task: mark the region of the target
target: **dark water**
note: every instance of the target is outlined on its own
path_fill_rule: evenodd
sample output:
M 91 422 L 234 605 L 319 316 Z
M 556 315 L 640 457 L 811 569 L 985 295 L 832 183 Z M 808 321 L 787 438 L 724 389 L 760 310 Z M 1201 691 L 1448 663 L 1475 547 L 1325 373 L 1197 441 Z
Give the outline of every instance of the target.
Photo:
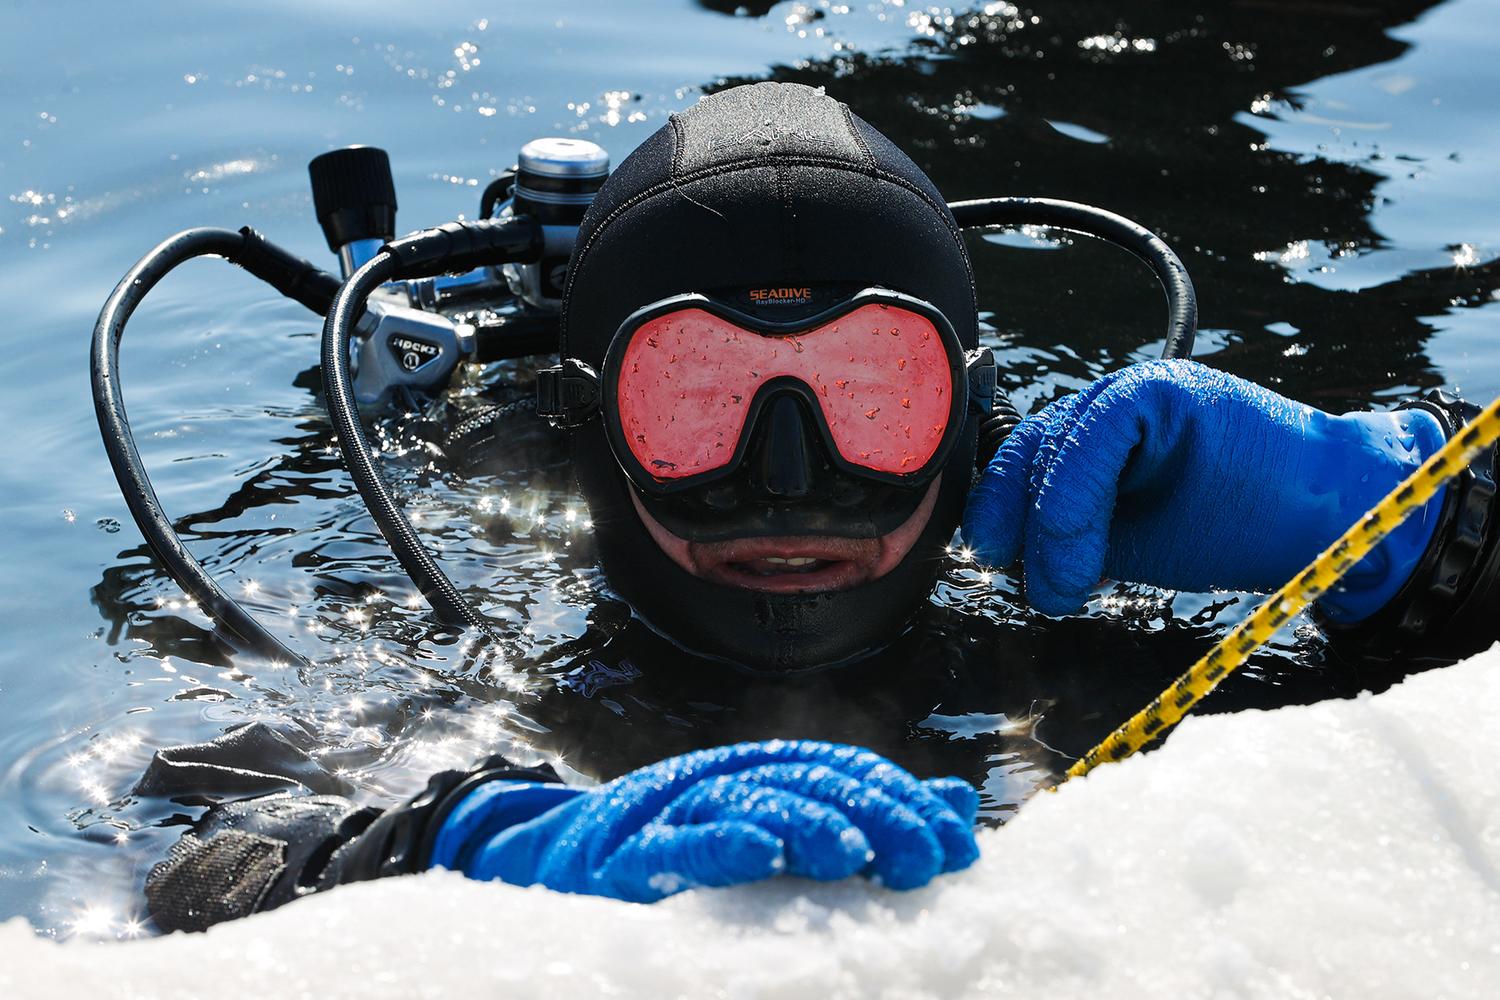
M 600 778 L 689 747 L 767 735 L 813 735 L 876 745 L 922 773 L 961 773 L 981 783 L 992 822 L 1166 682 L 1247 610 L 1244 599 L 1115 587 L 1077 619 L 1050 624 L 1025 610 L 1012 580 L 954 562 L 914 632 L 879 663 L 793 683 L 756 684 L 680 656 L 633 624 L 593 568 L 587 523 L 556 440 L 520 429 L 498 472 L 467 476 L 424 446 L 435 421 L 417 418 L 387 427 L 388 462 L 451 576 L 515 637 L 503 659 L 432 628 L 344 476 L 318 397 L 316 321 L 219 262 L 196 263 L 160 286 L 128 331 L 123 367 L 132 422 L 163 502 L 204 564 L 315 663 L 309 671 L 231 659 L 145 552 L 104 461 L 88 396 L 85 351 L 94 315 L 119 274 L 157 239 L 186 226 L 250 224 L 331 268 L 310 212 L 304 162 L 328 147 L 364 141 L 392 151 L 405 229 L 475 212 L 481 187 L 534 135 L 582 133 L 621 157 L 699 93 L 741 80 L 777 78 L 824 86 L 909 150 L 951 200 L 995 194 L 1043 194 L 1098 203 L 1155 227 L 1189 263 L 1203 307 L 1198 357 L 1328 410 L 1381 406 L 1439 384 L 1481 400 L 1500 392 L 1500 358 L 1490 345 L 1500 310 L 1500 136 L 1493 123 L 1500 78 L 1500 2 L 1329 2 L 995 4 L 954 10 L 884 3 L 574 3 L 406 6 L 373 16 L 360 4 L 151 5 L 10 3 L 0 20 L 0 299 L 9 311 L 1 358 L 5 657 L 0 662 L 0 916 L 24 915 L 47 933 L 133 934 L 138 882 L 195 808 L 130 793 L 154 746 L 203 740 L 246 720 L 298 728 L 323 764 L 372 798 L 400 798 L 431 771 L 501 749 Z M 1027 410 L 1159 348 L 1160 294 L 1137 263 L 1106 246 L 1014 233 L 973 240 L 982 303 L 1014 397 Z M 1212 700 L 1218 710 L 1313 700 L 1385 685 L 1400 673 L 1341 662 L 1306 622 Z M 513 375 L 471 372 L 453 408 Z

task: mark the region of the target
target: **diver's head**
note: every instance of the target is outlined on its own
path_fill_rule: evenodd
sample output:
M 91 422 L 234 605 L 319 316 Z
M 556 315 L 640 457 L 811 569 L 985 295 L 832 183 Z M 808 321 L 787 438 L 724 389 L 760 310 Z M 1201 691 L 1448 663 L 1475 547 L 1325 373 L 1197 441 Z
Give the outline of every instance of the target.
M 578 236 L 564 304 L 562 354 L 600 416 L 576 423 L 573 436 L 577 475 L 590 507 L 607 580 L 648 623 L 688 649 L 757 670 L 790 671 L 843 663 L 888 644 L 928 595 L 972 481 L 980 394 L 968 386 L 977 336 L 973 279 L 960 231 L 933 183 L 895 146 L 831 97 L 801 85 L 764 83 L 719 92 L 677 116 L 628 157 L 600 190 Z

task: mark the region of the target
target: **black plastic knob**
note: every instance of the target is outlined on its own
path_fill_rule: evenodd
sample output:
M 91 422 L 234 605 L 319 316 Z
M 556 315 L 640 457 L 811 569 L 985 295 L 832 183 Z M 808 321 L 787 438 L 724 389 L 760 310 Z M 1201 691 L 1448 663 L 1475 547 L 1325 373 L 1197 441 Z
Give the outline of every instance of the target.
M 308 167 L 316 215 L 332 252 L 356 240 L 372 239 L 389 240 L 395 235 L 396 195 L 388 154 L 383 149 L 369 146 L 352 146 L 322 154 L 310 161 Z

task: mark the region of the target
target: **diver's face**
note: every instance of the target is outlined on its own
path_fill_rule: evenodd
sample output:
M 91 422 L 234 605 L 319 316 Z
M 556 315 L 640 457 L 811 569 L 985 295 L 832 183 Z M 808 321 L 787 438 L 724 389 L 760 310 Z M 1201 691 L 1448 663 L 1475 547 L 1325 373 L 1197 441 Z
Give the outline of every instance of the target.
M 966 356 L 945 317 L 924 301 L 873 286 L 835 301 L 805 307 L 815 311 L 799 320 L 743 312 L 735 305 L 700 295 L 674 296 L 642 308 L 625 321 L 606 354 L 603 379 L 608 431 L 636 513 L 655 545 L 680 568 L 699 579 L 769 595 L 847 591 L 882 579 L 907 559 L 928 527 L 937 504 L 945 458 L 961 425 L 966 398 Z
M 749 535 L 725 540 L 692 541 L 673 533 L 648 512 L 634 491 L 630 491 L 635 511 L 659 548 L 678 566 L 695 577 L 725 585 L 769 593 L 808 593 L 846 590 L 880 579 L 902 562 L 926 528 L 934 507 L 942 478 L 940 474 L 926 489 L 914 511 L 894 529 L 874 537 L 852 537 L 835 534 L 803 535 Z

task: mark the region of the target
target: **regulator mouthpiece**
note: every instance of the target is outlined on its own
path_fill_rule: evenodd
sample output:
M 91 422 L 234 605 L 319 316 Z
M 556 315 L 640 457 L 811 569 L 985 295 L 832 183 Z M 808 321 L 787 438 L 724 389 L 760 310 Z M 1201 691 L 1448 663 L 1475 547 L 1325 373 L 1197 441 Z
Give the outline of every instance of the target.
M 310 161 L 308 167 L 311 182 L 315 212 L 330 249 L 339 255 L 343 275 L 346 279 L 394 236 L 397 201 L 388 154 L 383 149 L 369 146 L 353 146 L 322 154 Z

